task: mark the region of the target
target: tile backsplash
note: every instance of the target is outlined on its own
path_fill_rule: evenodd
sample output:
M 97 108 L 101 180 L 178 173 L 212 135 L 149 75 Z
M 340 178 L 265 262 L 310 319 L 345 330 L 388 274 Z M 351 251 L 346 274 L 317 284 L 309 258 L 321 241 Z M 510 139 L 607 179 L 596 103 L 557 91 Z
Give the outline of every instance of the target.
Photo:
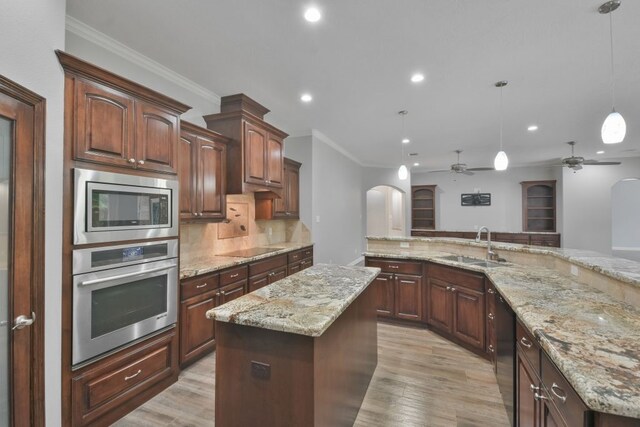
M 181 224 L 180 233 L 180 251 L 182 262 L 187 262 L 192 259 L 204 256 L 218 255 L 236 250 L 288 242 L 305 243 L 311 243 L 311 237 L 309 229 L 299 220 L 255 220 L 255 203 L 253 194 L 245 194 L 241 195 L 227 195 L 227 204 L 248 204 L 248 236 L 219 239 L 219 232 L 220 223 L 189 223 Z

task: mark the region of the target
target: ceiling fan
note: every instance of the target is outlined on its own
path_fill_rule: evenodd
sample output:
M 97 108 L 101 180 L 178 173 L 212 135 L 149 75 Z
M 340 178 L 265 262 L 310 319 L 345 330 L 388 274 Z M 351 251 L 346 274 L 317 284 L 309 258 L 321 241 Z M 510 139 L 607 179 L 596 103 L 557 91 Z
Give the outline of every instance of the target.
M 474 175 L 473 171 L 483 171 L 494 170 L 494 168 L 488 167 L 468 168 L 466 164 L 460 162 L 460 155 L 463 151 L 458 149 L 454 151 L 457 153 L 457 163 L 451 165 L 450 169 L 445 170 L 441 170 L 429 171 L 430 172 L 440 172 L 461 173 L 467 175 Z
M 571 147 L 571 156 L 561 159 L 561 163 L 553 166 L 560 166 L 567 167 L 574 170 L 574 172 L 582 169 L 584 165 L 620 165 L 622 162 L 612 162 L 592 160 L 586 160 L 582 157 L 574 155 L 574 150 L 576 143 L 575 141 L 571 141 L 567 142 Z

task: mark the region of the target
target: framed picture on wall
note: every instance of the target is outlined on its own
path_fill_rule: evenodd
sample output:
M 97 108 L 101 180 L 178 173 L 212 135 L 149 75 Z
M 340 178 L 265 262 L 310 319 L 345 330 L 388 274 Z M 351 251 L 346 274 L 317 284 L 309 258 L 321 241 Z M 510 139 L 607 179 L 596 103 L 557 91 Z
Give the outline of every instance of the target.
M 461 206 L 491 206 L 491 193 L 469 193 L 467 194 L 461 194 Z

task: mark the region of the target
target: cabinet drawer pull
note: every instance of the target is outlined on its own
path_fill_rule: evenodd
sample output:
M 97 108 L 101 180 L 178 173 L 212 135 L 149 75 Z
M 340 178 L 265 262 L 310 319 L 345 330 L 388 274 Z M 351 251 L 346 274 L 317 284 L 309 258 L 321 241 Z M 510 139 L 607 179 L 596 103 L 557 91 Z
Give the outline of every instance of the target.
M 534 394 L 534 398 L 537 400 L 549 400 L 549 398 L 536 392 Z
M 567 398 L 566 394 L 562 388 L 557 385 L 558 384 L 554 382 L 552 385 L 551 390 L 554 395 L 564 403 L 565 403 Z M 555 390 L 559 390 L 562 394 L 560 394 Z
M 138 164 L 140 165 L 144 165 L 145 161 L 143 160 L 138 160 Z
M 495 351 L 493 347 L 494 346 L 490 344 L 488 348 L 491 353 L 493 353 Z
M 446 289 L 447 291 L 451 291 L 451 286 L 447 286 Z
M 489 312 L 488 317 L 490 320 L 494 320 L 495 318 L 495 317 L 491 312 L 490 314 Z
M 520 341 L 521 344 L 527 348 L 531 348 L 532 347 L 532 343 L 525 337 L 522 337 Z
M 532 392 L 536 392 L 540 390 L 540 387 L 536 386 L 533 384 L 530 385 L 530 389 Z
M 396 265 L 388 265 L 389 268 L 393 269 L 397 269 L 400 267 Z
M 234 274 L 230 275 L 230 278 L 235 278 L 239 276 L 239 273 Z
M 226 294 L 227 293 L 223 290 L 219 292 L 221 293 L 220 294 L 221 296 L 225 296 Z
M 388 280 L 387 278 L 379 277 L 378 276 L 377 280 L 385 281 L 389 281 Z
M 207 284 L 209 283 L 205 283 L 201 285 L 197 285 L 196 288 L 198 289 L 203 288 L 209 285 Z
M 415 281 L 401 280 L 400 279 L 400 283 L 410 284 L 414 284 L 416 283 Z
M 129 158 L 128 161 L 128 162 L 132 164 L 136 162 L 137 161 L 133 158 Z
M 455 292 L 456 290 L 456 288 L 455 287 L 451 287 L 450 291 L 451 289 L 451 292 Z
M 489 288 L 488 291 L 489 294 L 495 294 L 495 290 L 493 288 Z
M 136 373 L 130 376 L 126 376 L 125 375 L 124 380 L 127 381 L 134 378 L 138 376 L 142 371 L 140 368 Z

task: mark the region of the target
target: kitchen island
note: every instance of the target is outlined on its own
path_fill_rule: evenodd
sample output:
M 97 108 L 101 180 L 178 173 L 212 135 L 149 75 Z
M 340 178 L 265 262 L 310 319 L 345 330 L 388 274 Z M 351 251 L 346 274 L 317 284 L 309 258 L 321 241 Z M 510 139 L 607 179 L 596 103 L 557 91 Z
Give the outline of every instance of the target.
M 283 425 L 330 426 L 352 425 L 356 417 L 377 363 L 377 327 L 373 288 L 369 286 L 380 272 L 377 268 L 318 265 L 288 277 L 207 312 L 207 318 L 216 320 L 216 426 L 254 425 L 267 426 Z

